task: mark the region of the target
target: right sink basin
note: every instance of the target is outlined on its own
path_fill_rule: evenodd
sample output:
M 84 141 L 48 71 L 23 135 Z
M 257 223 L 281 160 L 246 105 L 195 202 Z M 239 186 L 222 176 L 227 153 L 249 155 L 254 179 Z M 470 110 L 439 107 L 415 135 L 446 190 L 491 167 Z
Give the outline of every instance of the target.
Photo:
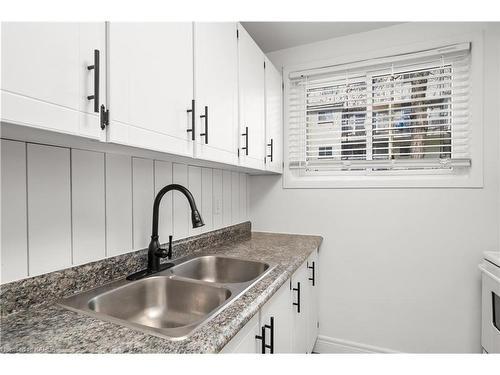
M 204 281 L 224 284 L 229 283 L 242 283 L 250 281 L 260 276 L 268 270 L 270 265 L 264 262 L 244 260 L 235 258 L 211 255 L 207 255 L 189 260 L 176 266 L 171 268 L 171 272 L 175 275 L 186 278 Z

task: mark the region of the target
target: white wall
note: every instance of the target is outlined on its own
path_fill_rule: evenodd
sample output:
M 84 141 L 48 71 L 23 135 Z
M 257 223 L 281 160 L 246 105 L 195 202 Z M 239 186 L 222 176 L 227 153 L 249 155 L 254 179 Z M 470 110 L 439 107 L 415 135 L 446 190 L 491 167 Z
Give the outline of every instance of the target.
M 1 144 L 1 279 L 3 283 L 41 274 L 148 247 L 151 234 L 152 207 L 155 194 L 165 185 L 173 181 L 187 186 L 192 192 L 206 225 L 194 231 L 190 224 L 189 206 L 186 199 L 178 192 L 169 193 L 163 198 L 160 208 L 159 233 L 161 242 L 167 242 L 169 233 L 179 239 L 248 220 L 247 174 L 227 171 L 232 178 L 223 179 L 223 170 L 188 165 L 180 162 L 155 160 L 124 155 L 21 142 L 2 139 Z
M 500 34 L 498 25 L 473 24 L 405 24 L 275 52 L 268 55 L 276 66 L 286 66 L 356 53 L 359 49 L 374 50 L 412 42 L 483 30 L 485 36 L 484 129 L 484 189 L 283 189 L 280 177 L 250 176 L 250 214 L 254 230 L 318 234 L 325 238 L 320 253 L 320 334 L 333 339 L 406 352 L 480 352 L 480 274 L 477 268 L 484 250 L 499 249 L 499 133 L 499 100 L 498 39 Z

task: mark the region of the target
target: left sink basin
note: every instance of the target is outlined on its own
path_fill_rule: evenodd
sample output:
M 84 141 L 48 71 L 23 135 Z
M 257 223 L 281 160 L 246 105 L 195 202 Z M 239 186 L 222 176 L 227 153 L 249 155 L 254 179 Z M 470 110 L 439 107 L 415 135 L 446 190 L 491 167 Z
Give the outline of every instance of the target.
M 89 302 L 89 308 L 95 312 L 108 315 L 115 318 L 150 327 L 159 328 L 172 328 L 183 327 L 199 321 L 206 317 L 209 313 L 224 303 L 232 295 L 228 289 L 221 288 L 162 277 L 150 277 L 94 297 Z
M 176 338 L 184 336 L 191 332 L 194 328 L 220 308 L 230 298 L 232 293 L 229 289 L 222 287 L 176 279 L 165 276 L 156 276 L 121 285 L 112 284 L 68 298 L 60 303 L 65 307 L 92 315 L 99 318 L 164 336 Z

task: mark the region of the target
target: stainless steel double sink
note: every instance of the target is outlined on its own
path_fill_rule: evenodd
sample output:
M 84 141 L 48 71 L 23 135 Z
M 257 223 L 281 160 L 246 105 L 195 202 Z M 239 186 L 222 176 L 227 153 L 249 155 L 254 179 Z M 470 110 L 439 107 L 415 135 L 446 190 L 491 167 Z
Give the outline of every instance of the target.
M 155 335 L 175 339 L 182 339 L 190 335 L 195 329 L 208 321 L 225 308 L 240 295 L 273 269 L 269 263 L 216 255 L 186 257 L 173 262 L 173 267 L 140 280 L 130 281 L 123 279 L 70 297 L 60 302 L 63 307 L 98 318 Z

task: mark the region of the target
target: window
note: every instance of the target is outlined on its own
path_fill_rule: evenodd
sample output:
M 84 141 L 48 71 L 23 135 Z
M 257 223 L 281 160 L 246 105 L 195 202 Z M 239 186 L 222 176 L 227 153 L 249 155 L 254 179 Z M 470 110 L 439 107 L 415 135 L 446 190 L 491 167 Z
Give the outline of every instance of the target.
M 304 71 L 289 72 L 289 80 L 287 117 L 288 159 L 288 172 L 297 177 L 308 177 L 348 175 L 382 176 L 393 175 L 450 174 L 461 173 L 471 167 L 469 101 L 470 43 L 463 43 L 442 48 Z

